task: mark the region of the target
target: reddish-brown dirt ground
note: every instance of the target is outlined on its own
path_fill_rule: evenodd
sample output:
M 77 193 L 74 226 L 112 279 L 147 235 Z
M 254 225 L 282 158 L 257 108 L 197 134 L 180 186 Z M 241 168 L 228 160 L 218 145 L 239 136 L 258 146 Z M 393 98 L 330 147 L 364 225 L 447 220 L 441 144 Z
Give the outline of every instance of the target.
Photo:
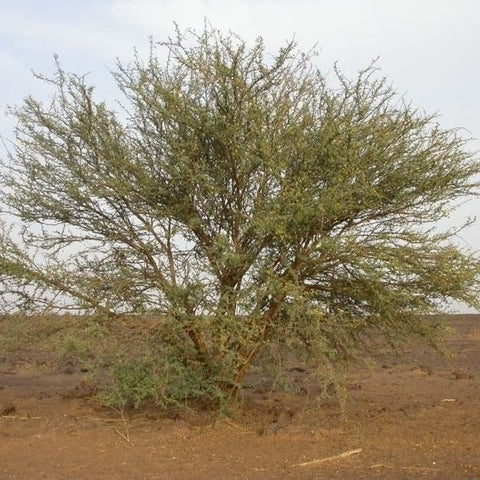
M 44 374 L 31 353 L 0 356 L 0 479 L 60 479 L 197 480 L 378 479 L 480 479 L 480 315 L 452 316 L 451 322 L 457 333 L 449 337 L 448 345 L 454 357 L 450 360 L 422 347 L 410 348 L 399 356 L 384 352 L 376 353 L 378 363 L 376 367 L 356 369 L 348 377 L 348 400 L 343 414 L 336 400 L 315 398 L 317 391 L 309 380 L 309 372 L 293 371 L 295 383 L 305 385 L 296 395 L 262 390 L 260 378 L 257 387 L 246 390 L 243 405 L 229 416 L 183 412 L 166 414 L 147 408 L 128 412 L 126 418 L 115 412 L 100 408 L 96 402 L 82 394 L 83 373 L 66 369 Z

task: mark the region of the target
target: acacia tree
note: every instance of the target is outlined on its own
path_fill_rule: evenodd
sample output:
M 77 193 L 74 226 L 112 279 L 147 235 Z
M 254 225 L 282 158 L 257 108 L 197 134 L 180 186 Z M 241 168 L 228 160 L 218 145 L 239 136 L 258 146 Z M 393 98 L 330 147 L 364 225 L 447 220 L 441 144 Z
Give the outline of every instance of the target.
M 305 350 L 316 363 L 341 361 L 361 348 L 366 338 L 381 333 L 386 339 L 431 335 L 432 329 L 418 314 L 437 312 L 451 298 L 478 307 L 479 258 L 452 245 L 453 232 L 438 232 L 434 225 L 454 208 L 455 201 L 473 192 L 480 166 L 456 132 L 441 129 L 434 118 L 404 103 L 371 66 L 351 81 L 336 70 L 335 87 L 329 86 L 308 55 L 300 53 L 291 42 L 270 58 L 260 38 L 250 48 L 242 39 L 207 28 L 202 34 L 188 32 L 152 47 L 149 58 L 118 66 L 113 76 L 124 98 L 120 114 L 94 98 L 94 90 L 82 76 L 65 73 L 58 64 L 54 78 L 39 77 L 51 84 L 55 93 L 49 104 L 30 98 L 11 111 L 18 121 L 15 140 L 2 167 L 4 204 L 22 227 L 14 239 L 3 229 L 0 272 L 8 298 L 38 306 L 38 300 L 110 315 L 155 313 L 163 318 L 163 328 L 153 334 L 160 356 L 175 358 L 176 366 L 166 377 L 166 389 L 185 378 L 194 378 L 197 392 L 238 389 L 256 356 L 274 342 Z

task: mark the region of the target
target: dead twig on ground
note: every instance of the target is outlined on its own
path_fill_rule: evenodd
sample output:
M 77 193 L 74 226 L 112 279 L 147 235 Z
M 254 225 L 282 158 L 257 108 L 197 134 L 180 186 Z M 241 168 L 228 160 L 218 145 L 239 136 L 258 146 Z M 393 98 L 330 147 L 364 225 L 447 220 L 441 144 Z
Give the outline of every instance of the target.
M 125 412 L 125 408 L 126 407 L 122 406 L 117 408 L 113 407 L 111 408 L 115 411 L 120 414 L 120 420 L 121 420 L 124 427 L 125 433 L 122 433 L 121 431 L 114 427 L 114 431 L 124 440 L 128 443 L 133 446 L 135 445 L 131 439 L 130 436 L 130 429 L 129 422 L 127 416 Z
M 42 418 L 43 417 L 20 416 L 6 415 L 2 415 L 1 418 L 19 420 L 38 420 Z
M 319 459 L 315 459 L 310 461 L 292 465 L 296 467 L 301 467 L 321 464 L 340 459 L 348 457 L 360 453 L 364 449 L 360 448 L 357 449 L 346 451 L 336 455 Z
M 400 469 L 409 471 L 422 472 L 439 472 L 443 471 L 443 470 L 439 468 L 425 467 L 405 466 L 407 467 L 400 467 Z
M 126 434 L 125 434 L 121 432 L 116 428 L 114 428 L 115 433 L 116 433 L 124 440 L 131 445 L 134 446 L 134 444 L 132 440 L 130 439 L 128 429 L 126 432 Z

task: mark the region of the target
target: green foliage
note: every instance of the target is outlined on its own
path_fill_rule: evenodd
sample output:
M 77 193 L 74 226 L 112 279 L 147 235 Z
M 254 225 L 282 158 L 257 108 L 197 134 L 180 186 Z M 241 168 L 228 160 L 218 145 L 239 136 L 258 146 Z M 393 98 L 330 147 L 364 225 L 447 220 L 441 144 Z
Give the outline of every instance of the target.
M 58 350 L 59 354 L 62 358 L 67 357 L 71 355 L 84 359 L 88 357 L 91 352 L 90 346 L 90 342 L 76 338 L 76 337 L 68 333 L 61 341 Z
M 134 359 L 118 359 L 114 362 L 109 371 L 109 383 L 103 386 L 98 398 L 105 405 L 119 409 L 130 408 L 137 408 L 143 401 L 148 399 L 152 400 L 161 407 L 167 407 L 173 405 L 183 407 L 188 406 L 192 399 L 205 399 L 212 406 L 220 406 L 226 399 L 225 395 L 213 379 L 206 377 L 204 367 L 199 371 L 185 366 L 178 360 L 178 356 L 158 355 L 152 358 Z
M 101 393 L 99 397 L 105 405 L 118 408 L 133 407 L 137 408 L 143 400 L 153 398 L 158 399 L 158 390 L 161 384 L 153 369 L 153 365 L 149 362 L 144 361 L 133 364 L 127 364 L 117 365 L 113 368 L 112 375 L 112 383 L 110 387 Z
M 161 329 L 151 334 L 159 346 L 151 358 L 119 367 L 113 375 L 119 397 L 135 405 L 146 395 L 176 401 L 187 396 L 216 395 L 232 398 L 258 354 L 275 341 L 295 349 L 326 368 L 365 351 L 365 339 L 379 334 L 387 339 L 430 338 L 434 332 L 418 315 L 437 312 L 449 299 L 479 306 L 479 257 L 451 243 L 456 231 L 439 232 L 435 225 L 466 196 L 476 192 L 480 165 L 457 132 L 441 129 L 435 118 L 405 104 L 371 66 L 350 81 L 337 68 L 334 88 L 313 65 L 311 55 L 298 52 L 294 43 L 288 43 L 274 56 L 267 55 L 261 38 L 250 47 L 239 38 L 207 28 L 202 33 L 186 32 L 167 42 L 153 45 L 148 59 L 135 58 L 131 65 L 118 64 L 114 77 L 123 96 L 122 115 L 97 100 L 85 77 L 64 72 L 58 63 L 54 78 L 39 77 L 51 84 L 55 94 L 49 105 L 28 97 L 22 106 L 10 109 L 18 121 L 14 145 L 4 166 L 2 203 L 22 225 L 16 239 L 5 227 L 1 237 L 0 276 L 9 305 L 33 307 L 43 303 L 60 308 L 67 306 L 108 316 L 159 314 L 165 319 Z

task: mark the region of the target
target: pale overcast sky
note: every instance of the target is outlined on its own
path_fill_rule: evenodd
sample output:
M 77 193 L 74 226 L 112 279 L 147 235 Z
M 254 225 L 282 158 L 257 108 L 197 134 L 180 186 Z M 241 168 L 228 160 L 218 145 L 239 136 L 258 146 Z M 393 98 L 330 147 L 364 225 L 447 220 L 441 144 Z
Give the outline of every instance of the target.
M 0 110 L 4 113 L 7 105 L 17 104 L 28 94 L 44 96 L 43 86 L 32 78 L 31 69 L 47 74 L 53 72 L 53 54 L 58 53 L 64 69 L 78 73 L 90 72 L 90 81 L 98 85 L 100 94 L 110 91 L 109 68 L 113 68 L 116 56 L 125 61 L 131 59 L 134 45 L 141 52 L 147 49 L 149 35 L 156 40 L 164 40 L 173 33 L 173 22 L 178 23 L 181 28 L 201 28 L 206 17 L 214 27 L 231 30 L 248 40 L 261 35 L 272 52 L 294 36 L 302 49 L 308 50 L 316 44 L 320 54 L 316 60 L 321 69 L 328 72 L 336 60 L 345 73 L 353 75 L 377 57 L 381 72 L 408 101 L 430 113 L 439 112 L 441 124 L 446 128 L 463 127 L 467 137 L 480 138 L 480 1 L 474 0 L 128 0 L 0 0 Z M 461 234 L 460 243 L 480 251 L 480 218 L 473 227 Z M 463 206 L 455 215 L 455 222 L 469 215 L 480 215 L 480 200 L 476 199 Z M 12 119 L 1 115 L 0 120 L 0 135 L 11 138 Z M 480 140 L 474 140 L 470 148 L 480 150 Z

